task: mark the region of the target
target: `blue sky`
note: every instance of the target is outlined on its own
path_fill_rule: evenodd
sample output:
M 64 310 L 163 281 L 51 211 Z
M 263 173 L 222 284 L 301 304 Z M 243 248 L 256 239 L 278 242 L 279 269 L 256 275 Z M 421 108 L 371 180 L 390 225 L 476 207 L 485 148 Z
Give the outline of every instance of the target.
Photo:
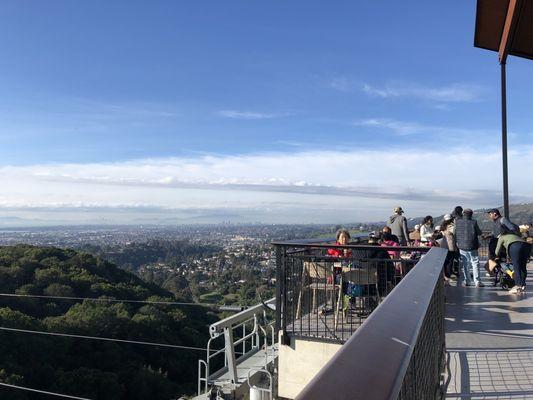
M 0 165 L 3 189 L 0 200 L 6 218 L 20 218 L 38 223 L 121 222 L 153 220 L 152 208 L 160 211 L 160 222 L 217 222 L 230 219 L 239 222 L 338 222 L 377 219 L 399 202 L 416 214 L 447 212 L 459 201 L 473 207 L 500 205 L 500 180 L 498 155 L 500 120 L 498 55 L 472 46 L 476 2 L 456 0 L 444 3 L 416 1 L 399 2 L 239 1 L 150 1 L 53 1 L 49 2 L 5 1 L 0 8 L 0 53 Z M 511 195 L 516 202 L 533 200 L 532 178 L 519 165 L 533 153 L 530 107 L 533 63 L 513 57 L 508 64 L 510 148 L 517 165 L 511 172 Z M 335 211 L 340 207 L 347 211 L 341 216 Z

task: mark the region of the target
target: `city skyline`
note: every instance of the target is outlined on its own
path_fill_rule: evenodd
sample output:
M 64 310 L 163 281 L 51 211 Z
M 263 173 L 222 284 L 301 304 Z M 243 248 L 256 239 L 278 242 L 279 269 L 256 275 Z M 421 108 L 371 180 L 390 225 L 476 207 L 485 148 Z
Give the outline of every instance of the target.
M 383 220 L 395 205 L 402 205 L 410 216 L 448 213 L 457 203 L 472 208 L 500 206 L 501 194 L 499 69 L 495 53 L 473 48 L 475 2 L 451 1 L 445 6 L 421 2 L 365 4 L 341 1 L 327 7 L 321 2 L 255 3 L 236 1 L 229 3 L 113 2 L 33 4 L 15 1 L 4 4 L 1 48 L 4 56 L 0 66 L 0 185 L 0 221 L 1 225 L 107 223 L 212 223 L 216 222 L 333 223 Z M 528 60 L 509 59 L 510 194 L 512 202 L 533 202 L 532 179 L 525 170 L 525 161 L 533 156 L 531 118 L 527 108 L 532 86 Z

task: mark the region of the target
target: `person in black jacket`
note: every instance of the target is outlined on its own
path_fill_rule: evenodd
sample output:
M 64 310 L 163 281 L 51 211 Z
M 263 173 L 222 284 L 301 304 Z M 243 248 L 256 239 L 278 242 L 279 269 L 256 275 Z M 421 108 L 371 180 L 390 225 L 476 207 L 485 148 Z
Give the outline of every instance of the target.
M 460 219 L 463 218 L 463 208 L 460 206 L 456 206 L 452 212 L 451 215 L 454 220 Z
M 466 286 L 472 286 L 481 287 L 485 285 L 480 281 L 479 264 L 479 258 L 478 254 L 479 242 L 478 236 L 482 233 L 477 223 L 477 221 L 472 219 L 473 212 L 470 208 L 463 211 L 463 218 L 457 219 L 455 223 L 455 238 L 457 247 L 459 250 L 461 263 L 463 274 L 463 284 Z M 473 282 L 469 270 L 472 269 L 473 275 Z
M 510 222 L 510 220 L 502 216 L 501 215 L 499 209 L 491 209 L 487 212 L 489 217 L 493 222 L 492 228 L 489 234 L 484 236 L 485 239 L 489 239 L 488 249 L 489 251 L 489 259 L 494 260 L 497 256 L 495 251 L 499 236 L 505 232 L 509 230 L 513 230 L 516 226 Z

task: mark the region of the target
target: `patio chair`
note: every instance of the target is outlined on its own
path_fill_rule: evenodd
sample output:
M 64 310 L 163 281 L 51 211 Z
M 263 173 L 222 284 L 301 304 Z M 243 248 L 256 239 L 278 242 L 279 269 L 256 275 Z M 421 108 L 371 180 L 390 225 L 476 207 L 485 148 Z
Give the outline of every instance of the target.
M 341 286 L 335 283 L 334 270 L 335 267 L 340 267 L 340 263 L 336 263 L 324 261 L 319 262 L 311 261 L 305 261 L 303 264 L 303 268 L 300 287 L 300 292 L 298 296 L 297 308 L 295 316 L 297 320 L 301 317 L 302 309 L 302 299 L 304 290 L 309 289 L 312 293 L 311 312 L 318 313 L 318 303 L 317 299 L 319 291 L 323 291 L 325 295 L 325 300 L 324 307 L 327 307 L 328 301 L 328 297 L 331 298 L 332 308 L 334 310 L 335 294 L 336 289 L 341 293 Z
M 349 282 L 355 285 L 360 285 L 362 289 L 367 291 L 367 295 L 362 293 L 360 296 L 353 296 L 358 304 L 356 310 L 362 313 L 365 313 L 373 311 L 365 303 L 365 299 L 373 299 L 376 305 L 380 303 L 380 298 L 378 286 L 378 275 L 376 266 L 366 264 L 356 268 L 350 267 L 343 267 L 340 286 L 343 287 L 345 282 Z M 342 298 L 343 290 L 340 290 L 335 312 L 334 329 L 337 330 L 338 322 L 338 317 L 340 313 L 340 308 L 343 303 Z M 375 294 L 371 294 L 370 287 L 374 288 L 372 290 Z M 343 308 L 343 314 L 347 311 Z

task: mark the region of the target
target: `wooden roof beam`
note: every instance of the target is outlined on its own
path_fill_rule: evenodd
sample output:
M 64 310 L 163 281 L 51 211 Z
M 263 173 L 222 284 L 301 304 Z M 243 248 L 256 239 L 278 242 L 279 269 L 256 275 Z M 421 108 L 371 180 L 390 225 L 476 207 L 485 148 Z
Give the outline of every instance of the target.
M 501 38 L 499 48 L 499 60 L 500 64 L 505 64 L 514 35 L 516 30 L 519 14 L 522 4 L 522 0 L 510 0 Z

